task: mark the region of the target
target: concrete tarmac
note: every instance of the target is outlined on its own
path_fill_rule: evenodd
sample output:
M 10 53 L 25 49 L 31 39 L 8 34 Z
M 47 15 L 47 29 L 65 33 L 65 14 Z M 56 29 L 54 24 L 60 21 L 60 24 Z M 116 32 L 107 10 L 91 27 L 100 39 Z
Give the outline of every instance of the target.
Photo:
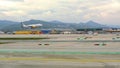
M 113 38 L 120 37 L 114 34 L 113 34 L 89 35 L 77 35 L 73 34 L 67 35 L 59 34 L 61 35 L 54 34 L 56 35 L 0 35 L 0 37 L 38 37 L 47 37 L 51 39 L 39 40 L 33 40 L 29 41 L 23 40 L 8 40 L 12 43 L 2 44 L 0 44 L 0 68 L 120 68 L 120 43 L 118 39 L 117 42 L 112 41 L 114 42 L 108 41 L 110 42 L 104 42 L 104 40 L 113 40 Z M 83 40 L 87 42 L 74 42 L 74 41 L 78 41 L 78 38 L 81 38 L 86 37 L 88 38 Z M 95 40 L 102 40 L 102 42 L 88 42 L 86 40 L 94 41 Z M 103 43 L 107 45 L 94 45 L 97 44 L 101 44 Z M 6 40 L 2 40 L 0 41 L 7 42 L 7 40 Z M 63 41 L 69 41 L 67 42 L 61 42 Z M 59 42 L 54 42 L 56 41 L 61 41 Z M 73 42 L 70 41 L 74 40 Z M 49 53 L 45 53 L 45 52 L 48 52 Z M 46 51 L 44 52 L 42 51 Z

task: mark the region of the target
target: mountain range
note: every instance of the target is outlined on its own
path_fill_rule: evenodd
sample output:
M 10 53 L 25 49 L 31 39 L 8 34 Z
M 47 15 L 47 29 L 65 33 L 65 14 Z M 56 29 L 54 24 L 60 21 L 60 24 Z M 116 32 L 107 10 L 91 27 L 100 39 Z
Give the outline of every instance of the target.
M 89 21 L 84 23 L 67 23 L 55 20 L 53 21 L 51 21 L 47 22 L 49 21 L 37 20 L 32 19 L 30 20 L 22 22 L 27 25 L 30 24 L 39 24 L 37 23 L 43 24 L 43 26 L 39 28 L 37 28 L 38 30 L 43 29 L 72 29 L 87 28 L 110 28 L 108 26 L 104 25 L 98 23 L 93 21 Z M 8 32 L 20 30 L 27 30 L 21 27 L 21 22 L 16 22 L 5 20 L 0 20 L 0 31 Z

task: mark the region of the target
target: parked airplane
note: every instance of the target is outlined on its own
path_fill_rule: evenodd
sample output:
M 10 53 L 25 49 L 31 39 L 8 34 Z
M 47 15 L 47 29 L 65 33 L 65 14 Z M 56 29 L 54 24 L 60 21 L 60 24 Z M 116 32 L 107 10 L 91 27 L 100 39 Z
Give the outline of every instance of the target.
M 37 28 L 43 26 L 42 24 L 35 24 L 25 25 L 22 21 L 21 24 L 24 29 L 25 28 L 31 28 L 32 29 Z

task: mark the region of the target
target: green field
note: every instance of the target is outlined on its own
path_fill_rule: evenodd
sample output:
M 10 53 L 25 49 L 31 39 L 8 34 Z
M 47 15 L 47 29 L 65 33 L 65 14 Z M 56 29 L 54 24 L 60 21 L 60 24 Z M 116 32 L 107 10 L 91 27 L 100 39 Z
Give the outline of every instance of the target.
M 42 37 L 44 38 L 41 38 L 37 37 L 39 38 L 35 37 L 28 37 L 24 38 L 0 38 L 0 40 L 37 40 L 44 39 L 48 39 L 50 38 L 46 38 Z
M 11 43 L 13 42 L 0 42 L 0 44 L 6 44 Z

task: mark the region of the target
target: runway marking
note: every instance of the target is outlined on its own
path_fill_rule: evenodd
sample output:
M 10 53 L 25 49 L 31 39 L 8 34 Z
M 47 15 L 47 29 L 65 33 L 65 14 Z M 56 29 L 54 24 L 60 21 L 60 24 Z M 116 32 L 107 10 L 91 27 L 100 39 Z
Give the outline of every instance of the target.
M 57 58 L 59 59 L 55 58 L 46 58 L 32 57 L 11 57 L 9 58 L 0 58 L 0 61 L 56 61 L 69 62 L 120 62 L 120 58 L 119 60 L 109 59 L 67 59 Z

